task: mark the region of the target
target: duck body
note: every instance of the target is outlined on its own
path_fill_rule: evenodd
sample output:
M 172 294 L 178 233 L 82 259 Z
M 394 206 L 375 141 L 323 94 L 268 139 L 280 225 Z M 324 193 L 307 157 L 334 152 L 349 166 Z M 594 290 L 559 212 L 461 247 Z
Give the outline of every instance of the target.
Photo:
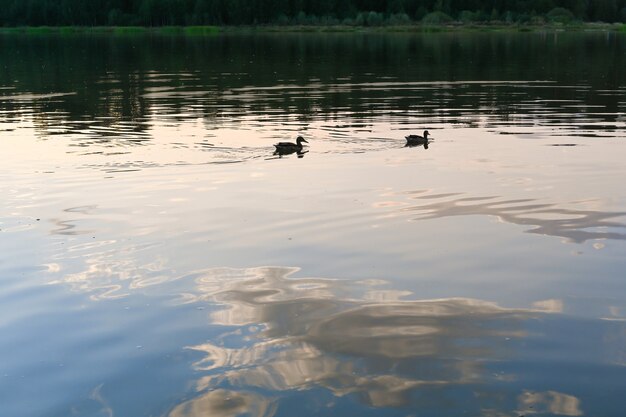
M 276 154 L 284 155 L 302 151 L 303 147 L 303 142 L 309 143 L 301 136 L 297 136 L 296 143 L 290 142 L 280 142 L 274 145 Z
M 426 149 L 428 149 L 429 141 L 428 139 L 429 133 L 426 129 L 423 133 L 423 136 L 413 134 L 405 137 L 406 141 L 407 141 L 405 147 L 413 147 L 422 146 Z
M 423 133 L 423 136 L 412 134 L 405 137 L 405 138 L 409 144 L 423 144 L 428 143 L 428 139 L 429 133 L 426 129 Z

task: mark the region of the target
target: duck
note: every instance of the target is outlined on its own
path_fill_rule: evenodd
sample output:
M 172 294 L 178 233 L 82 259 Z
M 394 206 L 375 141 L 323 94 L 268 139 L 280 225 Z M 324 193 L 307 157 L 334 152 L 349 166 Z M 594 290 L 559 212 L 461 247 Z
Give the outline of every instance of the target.
M 406 141 L 405 147 L 418 147 L 423 146 L 425 150 L 429 148 L 429 141 L 428 139 L 429 133 L 426 129 L 423 134 L 423 136 L 415 135 L 416 134 L 409 135 L 405 137 L 407 142 Z
M 428 130 L 423 131 L 423 136 L 412 134 L 405 137 L 407 144 L 427 144 L 428 142 L 428 138 L 429 134 Z
M 297 152 L 300 153 L 303 147 L 303 142 L 308 143 L 302 136 L 297 136 L 296 143 L 290 142 L 281 142 L 274 144 L 275 148 L 275 154 L 285 155 Z

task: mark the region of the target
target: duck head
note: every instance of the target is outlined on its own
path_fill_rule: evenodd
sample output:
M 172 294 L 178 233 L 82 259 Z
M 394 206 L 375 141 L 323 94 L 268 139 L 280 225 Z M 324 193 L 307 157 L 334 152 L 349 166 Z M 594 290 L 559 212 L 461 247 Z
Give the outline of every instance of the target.
M 308 143 L 309 142 L 302 137 L 303 136 L 298 136 L 296 140 L 296 142 L 298 146 L 302 146 L 302 142 Z
M 425 139 L 427 139 L 430 134 L 428 131 L 429 130 L 425 130 L 423 133 L 424 140 Z

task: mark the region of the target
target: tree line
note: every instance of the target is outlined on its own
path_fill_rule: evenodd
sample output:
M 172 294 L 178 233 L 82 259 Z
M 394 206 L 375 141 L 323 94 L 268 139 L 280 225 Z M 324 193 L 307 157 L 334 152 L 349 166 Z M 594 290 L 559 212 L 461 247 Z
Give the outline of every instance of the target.
M 386 24 L 406 24 L 415 22 L 434 23 L 445 23 L 451 21 L 478 22 L 529 23 L 556 22 L 567 23 L 576 21 L 626 22 L 626 0 L 0 0 L 0 26 L 155 26 L 178 25 L 250 25 L 265 24 L 288 25 L 351 25 L 374 26 Z

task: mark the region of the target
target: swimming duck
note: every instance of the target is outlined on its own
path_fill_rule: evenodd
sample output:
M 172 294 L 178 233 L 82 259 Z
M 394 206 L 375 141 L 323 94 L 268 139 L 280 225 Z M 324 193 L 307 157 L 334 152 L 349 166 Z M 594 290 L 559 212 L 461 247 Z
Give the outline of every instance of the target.
M 407 142 L 406 141 L 405 147 L 419 147 L 423 146 L 425 150 L 429 148 L 429 142 L 428 137 L 429 133 L 426 129 L 422 136 L 412 134 L 405 137 Z
M 301 151 L 303 147 L 302 142 L 309 142 L 301 136 L 297 136 L 296 143 L 290 142 L 280 142 L 274 145 L 276 149 L 274 153 L 281 154 L 288 154 Z
M 426 129 L 423 133 L 423 136 L 412 134 L 405 137 L 407 141 L 408 144 L 426 144 L 428 143 L 428 139 L 429 133 Z

